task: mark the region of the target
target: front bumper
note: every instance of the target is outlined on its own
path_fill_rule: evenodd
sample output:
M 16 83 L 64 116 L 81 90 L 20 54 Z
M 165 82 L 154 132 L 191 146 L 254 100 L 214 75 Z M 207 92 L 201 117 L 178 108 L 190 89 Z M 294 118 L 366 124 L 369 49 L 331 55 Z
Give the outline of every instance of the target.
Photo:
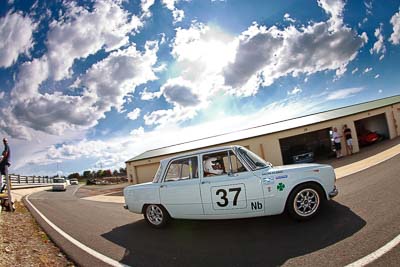
M 332 198 L 333 198 L 338 195 L 338 190 L 335 185 L 334 188 L 330 193 L 329 191 L 329 197 Z

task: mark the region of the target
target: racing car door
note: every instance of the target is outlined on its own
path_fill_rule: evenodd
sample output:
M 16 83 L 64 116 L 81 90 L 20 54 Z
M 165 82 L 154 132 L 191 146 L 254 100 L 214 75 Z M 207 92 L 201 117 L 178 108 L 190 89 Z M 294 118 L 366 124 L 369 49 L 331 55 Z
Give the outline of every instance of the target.
M 225 218 L 236 217 L 242 217 L 237 214 L 243 214 L 243 217 L 256 216 L 260 213 L 264 212 L 263 190 L 260 178 L 256 176 L 250 171 L 248 171 L 231 149 L 215 152 L 202 155 L 202 165 L 203 173 L 200 184 L 201 194 L 203 205 L 205 215 L 221 215 Z
M 190 157 L 183 157 L 171 161 L 167 167 L 165 176 L 160 187 L 160 196 L 161 204 L 164 205 L 173 218 L 186 218 L 193 215 L 203 215 L 203 209 L 201 201 L 198 168 L 198 156 L 192 156 Z

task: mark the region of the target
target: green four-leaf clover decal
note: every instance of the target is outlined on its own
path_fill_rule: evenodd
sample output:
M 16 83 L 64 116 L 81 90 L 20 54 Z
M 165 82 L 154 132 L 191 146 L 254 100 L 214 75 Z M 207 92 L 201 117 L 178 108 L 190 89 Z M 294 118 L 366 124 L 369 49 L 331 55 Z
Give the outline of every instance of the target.
M 286 186 L 282 183 L 279 183 L 277 186 L 277 190 L 279 191 L 283 191 L 285 187 Z

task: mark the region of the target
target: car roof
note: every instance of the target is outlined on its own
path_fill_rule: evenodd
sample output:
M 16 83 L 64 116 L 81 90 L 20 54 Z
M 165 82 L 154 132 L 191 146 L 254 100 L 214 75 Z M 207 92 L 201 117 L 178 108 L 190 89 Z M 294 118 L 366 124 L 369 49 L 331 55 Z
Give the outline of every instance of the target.
M 201 154 L 217 151 L 221 150 L 239 148 L 244 148 L 243 146 L 235 145 L 232 145 L 228 146 L 224 146 L 216 147 L 205 149 L 193 151 L 191 152 L 178 154 L 164 159 L 160 160 L 160 163 L 164 163 L 176 158 L 184 157 Z

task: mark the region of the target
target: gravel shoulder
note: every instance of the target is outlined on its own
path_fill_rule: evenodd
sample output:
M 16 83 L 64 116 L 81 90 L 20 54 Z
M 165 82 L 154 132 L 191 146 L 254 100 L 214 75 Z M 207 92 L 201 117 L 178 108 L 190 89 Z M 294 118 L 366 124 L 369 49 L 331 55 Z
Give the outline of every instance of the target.
M 71 267 L 76 265 L 72 261 L 67 258 L 65 254 L 61 252 L 59 248 L 49 239 L 45 232 L 41 229 L 23 203 L 19 201 L 15 203 L 16 208 L 16 212 L 10 212 L 2 211 L 0 214 L 0 266 L 13 266 L 17 267 L 22 266 L 67 266 Z

